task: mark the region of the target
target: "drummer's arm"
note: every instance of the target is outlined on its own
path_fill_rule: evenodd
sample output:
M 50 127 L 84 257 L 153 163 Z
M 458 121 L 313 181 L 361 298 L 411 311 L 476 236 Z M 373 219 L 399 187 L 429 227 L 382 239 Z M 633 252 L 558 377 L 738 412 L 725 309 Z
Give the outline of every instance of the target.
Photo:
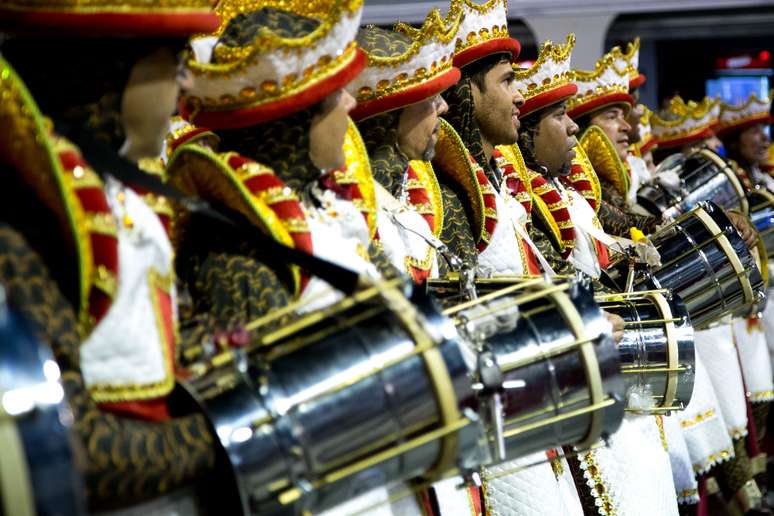
M 726 212 L 729 218 L 729 219 L 739 232 L 749 249 L 755 248 L 757 243 L 757 232 L 748 217 L 735 210 L 729 210 Z
M 548 236 L 539 227 L 540 223 L 536 218 L 529 228 L 529 234 L 530 238 L 557 275 L 566 275 L 571 276 L 575 274 L 575 269 L 569 261 L 563 259 L 560 253 L 555 249 Z
M 628 237 L 630 228 L 635 227 L 646 234 L 652 233 L 656 229 L 656 225 L 660 223 L 660 219 L 654 216 L 640 215 L 629 211 L 623 198 L 610 186 L 603 189 L 603 197 L 601 201 L 598 217 L 605 231 L 609 234 L 619 236 Z
M 91 509 L 125 505 L 151 498 L 192 482 L 210 472 L 215 462 L 214 439 L 203 415 L 194 414 L 158 423 L 118 416 L 101 411 L 92 400 L 83 380 L 80 368 L 79 346 L 80 342 L 73 311 L 46 270 L 42 261 L 18 233 L 4 225 L 0 225 L 0 279 L 9 301 L 29 323 L 36 334 L 51 346 L 62 373 L 62 380 L 74 418 L 74 430 L 85 451 L 84 455 L 86 483 Z

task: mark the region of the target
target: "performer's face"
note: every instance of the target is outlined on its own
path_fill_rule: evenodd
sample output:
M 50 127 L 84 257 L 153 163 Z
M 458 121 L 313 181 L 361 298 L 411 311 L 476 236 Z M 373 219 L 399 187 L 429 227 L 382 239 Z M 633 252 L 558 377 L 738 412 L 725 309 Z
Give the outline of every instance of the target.
M 401 151 L 411 160 L 419 160 L 430 161 L 433 157 L 440 127 L 440 116 L 448 111 L 448 105 L 440 94 L 421 102 L 410 105 L 401 111 L 398 123 L 398 145 Z
M 768 159 L 768 149 L 771 144 L 771 138 L 765 133 L 765 124 L 757 124 L 744 129 L 739 134 L 739 151 L 743 159 L 752 164 L 762 165 L 766 163 Z
M 579 130 L 578 125 L 566 114 L 566 102 L 561 102 L 551 109 L 540 120 L 534 138 L 535 159 L 537 163 L 546 167 L 550 176 L 568 175 L 571 167 L 571 162 L 575 155 L 574 147 L 576 143 L 574 136 Z
M 348 124 L 348 113 L 355 107 L 356 101 L 347 91 L 342 89 L 331 94 L 321 102 L 319 111 L 312 118 L 310 129 L 310 158 L 315 165 L 322 170 L 336 169 L 345 166 L 345 160 L 343 146 Z
M 121 151 L 124 156 L 135 161 L 141 158 L 158 156 L 161 151 L 161 145 L 168 130 L 170 118 L 175 111 L 179 90 L 177 81 L 178 71 L 178 60 L 173 50 L 166 47 L 161 47 L 152 53 L 138 60 L 130 71 L 129 78 L 122 96 L 121 107 L 121 119 L 127 137 Z
M 611 106 L 601 110 L 591 118 L 591 124 L 600 127 L 612 142 L 615 146 L 621 159 L 625 160 L 628 154 L 629 138 L 628 133 L 632 127 L 626 122 L 626 112 L 622 107 L 616 106 Z
M 505 57 L 485 74 L 482 88 L 474 82 L 472 86 L 472 92 L 474 104 L 474 114 L 479 125 L 483 142 L 491 148 L 498 145 L 507 145 L 514 144 L 517 140 L 520 123 L 518 119 L 519 108 L 524 102 L 524 98 L 515 86 L 514 73 L 510 61 Z

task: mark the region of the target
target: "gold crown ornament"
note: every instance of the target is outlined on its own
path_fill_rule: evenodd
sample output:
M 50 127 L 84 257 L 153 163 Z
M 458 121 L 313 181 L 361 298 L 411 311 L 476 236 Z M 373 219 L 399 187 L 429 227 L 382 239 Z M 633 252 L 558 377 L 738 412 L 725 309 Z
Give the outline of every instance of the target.
M 76 36 L 137 37 L 175 36 L 182 37 L 197 33 L 213 31 L 218 25 L 219 19 L 213 10 L 215 0 L 0 0 L 0 29 L 11 34 L 34 32 L 48 35 L 65 34 Z
M 754 93 L 743 103 L 737 106 L 721 103 L 720 109 L 720 116 L 718 126 L 716 131 L 719 136 L 724 136 L 736 130 L 740 130 L 758 124 L 772 124 L 774 120 L 771 115 L 771 104 L 774 94 L 774 90 L 771 91 L 768 97 L 760 98 Z
M 573 81 L 570 66 L 571 54 L 576 41 L 575 35 L 571 33 L 567 35 L 565 45 L 555 44 L 548 40 L 541 46 L 537 60 L 528 68 L 519 68 L 517 63 L 513 65 L 515 73 L 515 85 L 524 97 L 525 101 L 520 110 L 520 116 L 525 116 L 542 108 L 569 98 L 576 94 L 578 90 L 577 86 Z
M 672 99 L 664 117 L 654 113 L 650 120 L 653 133 L 660 147 L 665 148 L 679 147 L 689 143 L 713 136 L 713 128 L 717 125 L 720 108 L 720 103 L 718 99 L 706 97 L 699 102 L 691 101 L 685 102 L 681 97 L 677 96 Z
M 216 9 L 223 22 L 214 34 L 193 38 L 186 64 L 191 73 L 191 83 L 182 94 L 179 108 L 182 115 L 194 125 L 218 129 L 245 127 L 278 119 L 316 104 L 335 91 L 346 86 L 365 66 L 365 55 L 357 46 L 355 40 L 362 12 L 362 0 L 221 0 Z M 254 32 L 247 35 L 238 33 L 240 25 Z
M 640 118 L 640 141 L 634 145 L 638 155 L 641 156 L 649 151 L 654 150 L 658 145 L 658 141 L 653 132 L 651 123 L 651 119 L 654 114 L 647 106 L 641 105 L 642 110 L 642 114 Z
M 463 18 L 457 36 L 455 44 L 454 66 L 461 68 L 477 60 L 496 53 L 509 53 L 514 63 L 521 49 L 520 43 L 509 35 L 507 17 L 507 0 L 486 0 L 482 3 L 472 0 L 451 0 L 450 13 L 462 12 Z
M 628 43 L 625 52 L 621 52 L 626 63 L 626 70 L 628 74 L 629 84 L 629 89 L 633 90 L 640 87 L 646 82 L 647 78 L 644 74 L 640 73 L 639 68 L 640 37 L 636 37 L 633 41 Z
M 356 40 L 367 57 L 367 65 L 363 72 L 349 84 L 348 89 L 357 100 L 358 104 L 351 114 L 352 118 L 357 121 L 418 102 L 434 96 L 456 83 L 460 77 L 460 70 L 452 65 L 455 41 L 462 17 L 461 12 L 450 12 L 445 20 L 437 9 L 432 9 L 419 29 L 400 23 L 391 31 L 372 26 L 361 28 Z
M 578 93 L 568 101 L 568 113 L 571 118 L 575 119 L 594 111 L 612 105 L 621 105 L 628 111 L 633 103 L 633 99 L 629 92 L 629 81 L 628 64 L 620 48 L 616 47 L 600 58 L 595 64 L 595 70 L 589 71 L 576 69 L 572 71 L 573 79 L 578 88 Z

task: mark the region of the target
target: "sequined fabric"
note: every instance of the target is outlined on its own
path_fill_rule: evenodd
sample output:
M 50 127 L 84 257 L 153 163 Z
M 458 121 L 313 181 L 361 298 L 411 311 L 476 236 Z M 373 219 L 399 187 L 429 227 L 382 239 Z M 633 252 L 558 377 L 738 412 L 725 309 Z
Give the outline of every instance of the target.
M 602 200 L 599 212 L 598 217 L 606 233 L 613 235 L 629 238 L 629 229 L 634 226 L 647 234 L 653 232 L 660 220 L 653 216 L 638 215 L 630 211 L 626 204 L 626 200 L 609 181 L 600 178 L 600 184 L 602 188 Z
M 30 246 L 18 230 L 4 222 L 0 224 L 0 279 L 10 302 L 28 321 L 37 335 L 51 346 L 62 373 L 62 379 L 74 417 L 75 435 L 82 441 L 85 452 L 85 474 L 88 499 L 92 509 L 124 506 L 168 492 L 202 477 L 215 463 L 213 438 L 204 417 L 197 414 L 176 418 L 164 423 L 154 423 L 119 417 L 100 411 L 92 401 L 84 385 L 79 365 L 79 342 L 73 310 L 49 275 L 43 260 Z

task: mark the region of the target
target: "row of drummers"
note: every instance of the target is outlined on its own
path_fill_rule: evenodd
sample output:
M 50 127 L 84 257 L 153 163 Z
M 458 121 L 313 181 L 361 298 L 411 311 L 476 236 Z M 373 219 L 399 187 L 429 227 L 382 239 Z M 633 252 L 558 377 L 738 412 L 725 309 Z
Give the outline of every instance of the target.
M 20 172 L 8 206 L 22 206 L 29 191 L 60 219 L 80 264 L 77 296 L 68 297 L 68 253 L 42 256 L 51 274 L 41 282 L 4 280 L 9 310 L 0 328 L 9 339 L 0 366 L 26 368 L 40 358 L 18 350 L 35 345 L 13 311 L 48 294 L 18 295 L 32 284 L 61 289 L 77 314 L 78 335 L 67 333 L 67 309 L 19 311 L 52 340 L 88 465 L 85 480 L 92 509 L 129 505 L 146 514 L 181 497 L 157 497 L 196 484 L 192 496 L 222 514 L 673 514 L 712 507 L 738 514 L 761 510 L 763 421 L 774 389 L 764 330 L 756 319 L 765 309 L 774 203 L 766 188 L 768 102 L 755 99 L 720 116 L 725 137 L 736 139 L 737 164 L 705 148 L 715 122 L 695 115 L 711 105 L 673 102 L 671 115 L 650 119 L 665 158 L 651 171 L 644 158 L 655 148 L 632 105 L 645 76 L 637 72 L 638 42 L 603 55 L 593 71 L 570 70 L 574 35 L 563 44 L 544 43 L 531 66 L 516 65 L 521 45 L 508 36 L 505 0 L 452 0 L 447 16 L 431 10 L 421 27 L 361 28 L 359 0 L 257 2 L 219 1 L 217 30 L 192 39 L 180 80 L 179 113 L 158 157 L 129 151 L 149 128 L 160 96 L 123 110 L 127 140 L 118 155 L 76 130 L 68 133 L 81 148 L 54 134 L 33 100 L 51 79 L 24 65 L 28 40 L 3 42 L 4 57 L 25 71 L 19 76 L 2 60 L 0 116 L 9 128 L 1 148 L 4 165 Z M 49 480 L 64 476 L 70 441 L 62 440 L 55 469 L 32 444 L 45 441 L 51 458 L 60 405 L 12 382 L 55 382 L 51 361 L 44 361 L 35 375 L 2 377 L 4 415 L 14 416 L 33 489 L 28 495 L 37 512 L 78 506 L 77 493 Z M 0 477 L 2 508 L 14 515 L 15 491 L 6 474 Z M 2 260 L 28 259 L 17 240 L 3 236 Z M 173 23 L 135 30 L 130 23 L 110 28 L 118 35 L 139 38 Z M 17 18 L 16 31 L 41 22 L 40 11 Z M 133 11 L 117 8 L 115 16 L 100 19 L 99 32 Z M 133 87 L 131 73 L 122 101 L 143 99 Z M 59 245 L 49 234 L 39 243 L 41 249 Z M 76 21 L 78 13 L 45 26 Z
M 367 275 L 370 265 L 352 261 L 360 244 L 414 280 L 414 287 L 382 281 L 334 303 L 308 283 L 291 309 L 309 314 L 278 330 L 270 326 L 288 311 L 270 312 L 250 327 L 262 327 L 248 351 L 227 349 L 197 364 L 195 386 L 236 472 L 245 506 L 258 513 L 288 508 L 343 514 L 661 514 L 712 508 L 734 514 L 760 511 L 765 457 L 759 447 L 769 400 L 774 396 L 766 338 L 757 318 L 765 308 L 769 253 L 764 240 L 774 206 L 767 191 L 754 189 L 752 177 L 765 178 L 756 164 L 749 172 L 705 147 L 718 123 L 719 102 L 687 103 L 676 98 L 664 119 L 632 106 L 645 77 L 637 72 L 639 41 L 603 55 L 592 72 L 570 69 L 574 34 L 563 44 L 545 43 L 531 65 L 515 64 L 520 46 L 507 35 L 504 3 L 454 3 L 446 19 L 431 11 L 420 30 L 399 23 L 392 31 L 367 26 L 356 33 L 357 46 L 366 53 L 366 68 L 344 88 L 356 99 L 341 158 L 309 194 L 295 189 L 308 222 L 314 255 Z M 171 184 L 219 205 L 229 201 L 208 184 L 223 167 L 200 165 L 203 152 L 239 151 L 272 169 L 287 184 L 294 183 L 283 148 L 249 144 L 257 125 L 252 100 L 237 99 L 225 108 L 213 85 L 221 78 L 213 70 L 239 60 L 228 31 L 260 16 L 233 17 L 222 34 L 196 40 L 189 64 L 194 76 L 180 103 L 183 117 L 170 144 L 165 171 Z M 744 106 L 724 108 L 722 133 L 732 135 L 770 123 L 768 102 L 754 98 Z M 371 240 L 336 239 L 314 227 L 321 223 L 346 237 L 353 228 L 340 199 L 352 200 L 368 226 Z M 232 177 L 273 208 L 289 198 L 265 191 L 254 169 L 233 167 Z M 649 166 L 657 141 L 661 143 L 659 167 Z M 288 233 L 299 248 L 299 230 Z M 716 115 L 696 116 L 702 108 Z

